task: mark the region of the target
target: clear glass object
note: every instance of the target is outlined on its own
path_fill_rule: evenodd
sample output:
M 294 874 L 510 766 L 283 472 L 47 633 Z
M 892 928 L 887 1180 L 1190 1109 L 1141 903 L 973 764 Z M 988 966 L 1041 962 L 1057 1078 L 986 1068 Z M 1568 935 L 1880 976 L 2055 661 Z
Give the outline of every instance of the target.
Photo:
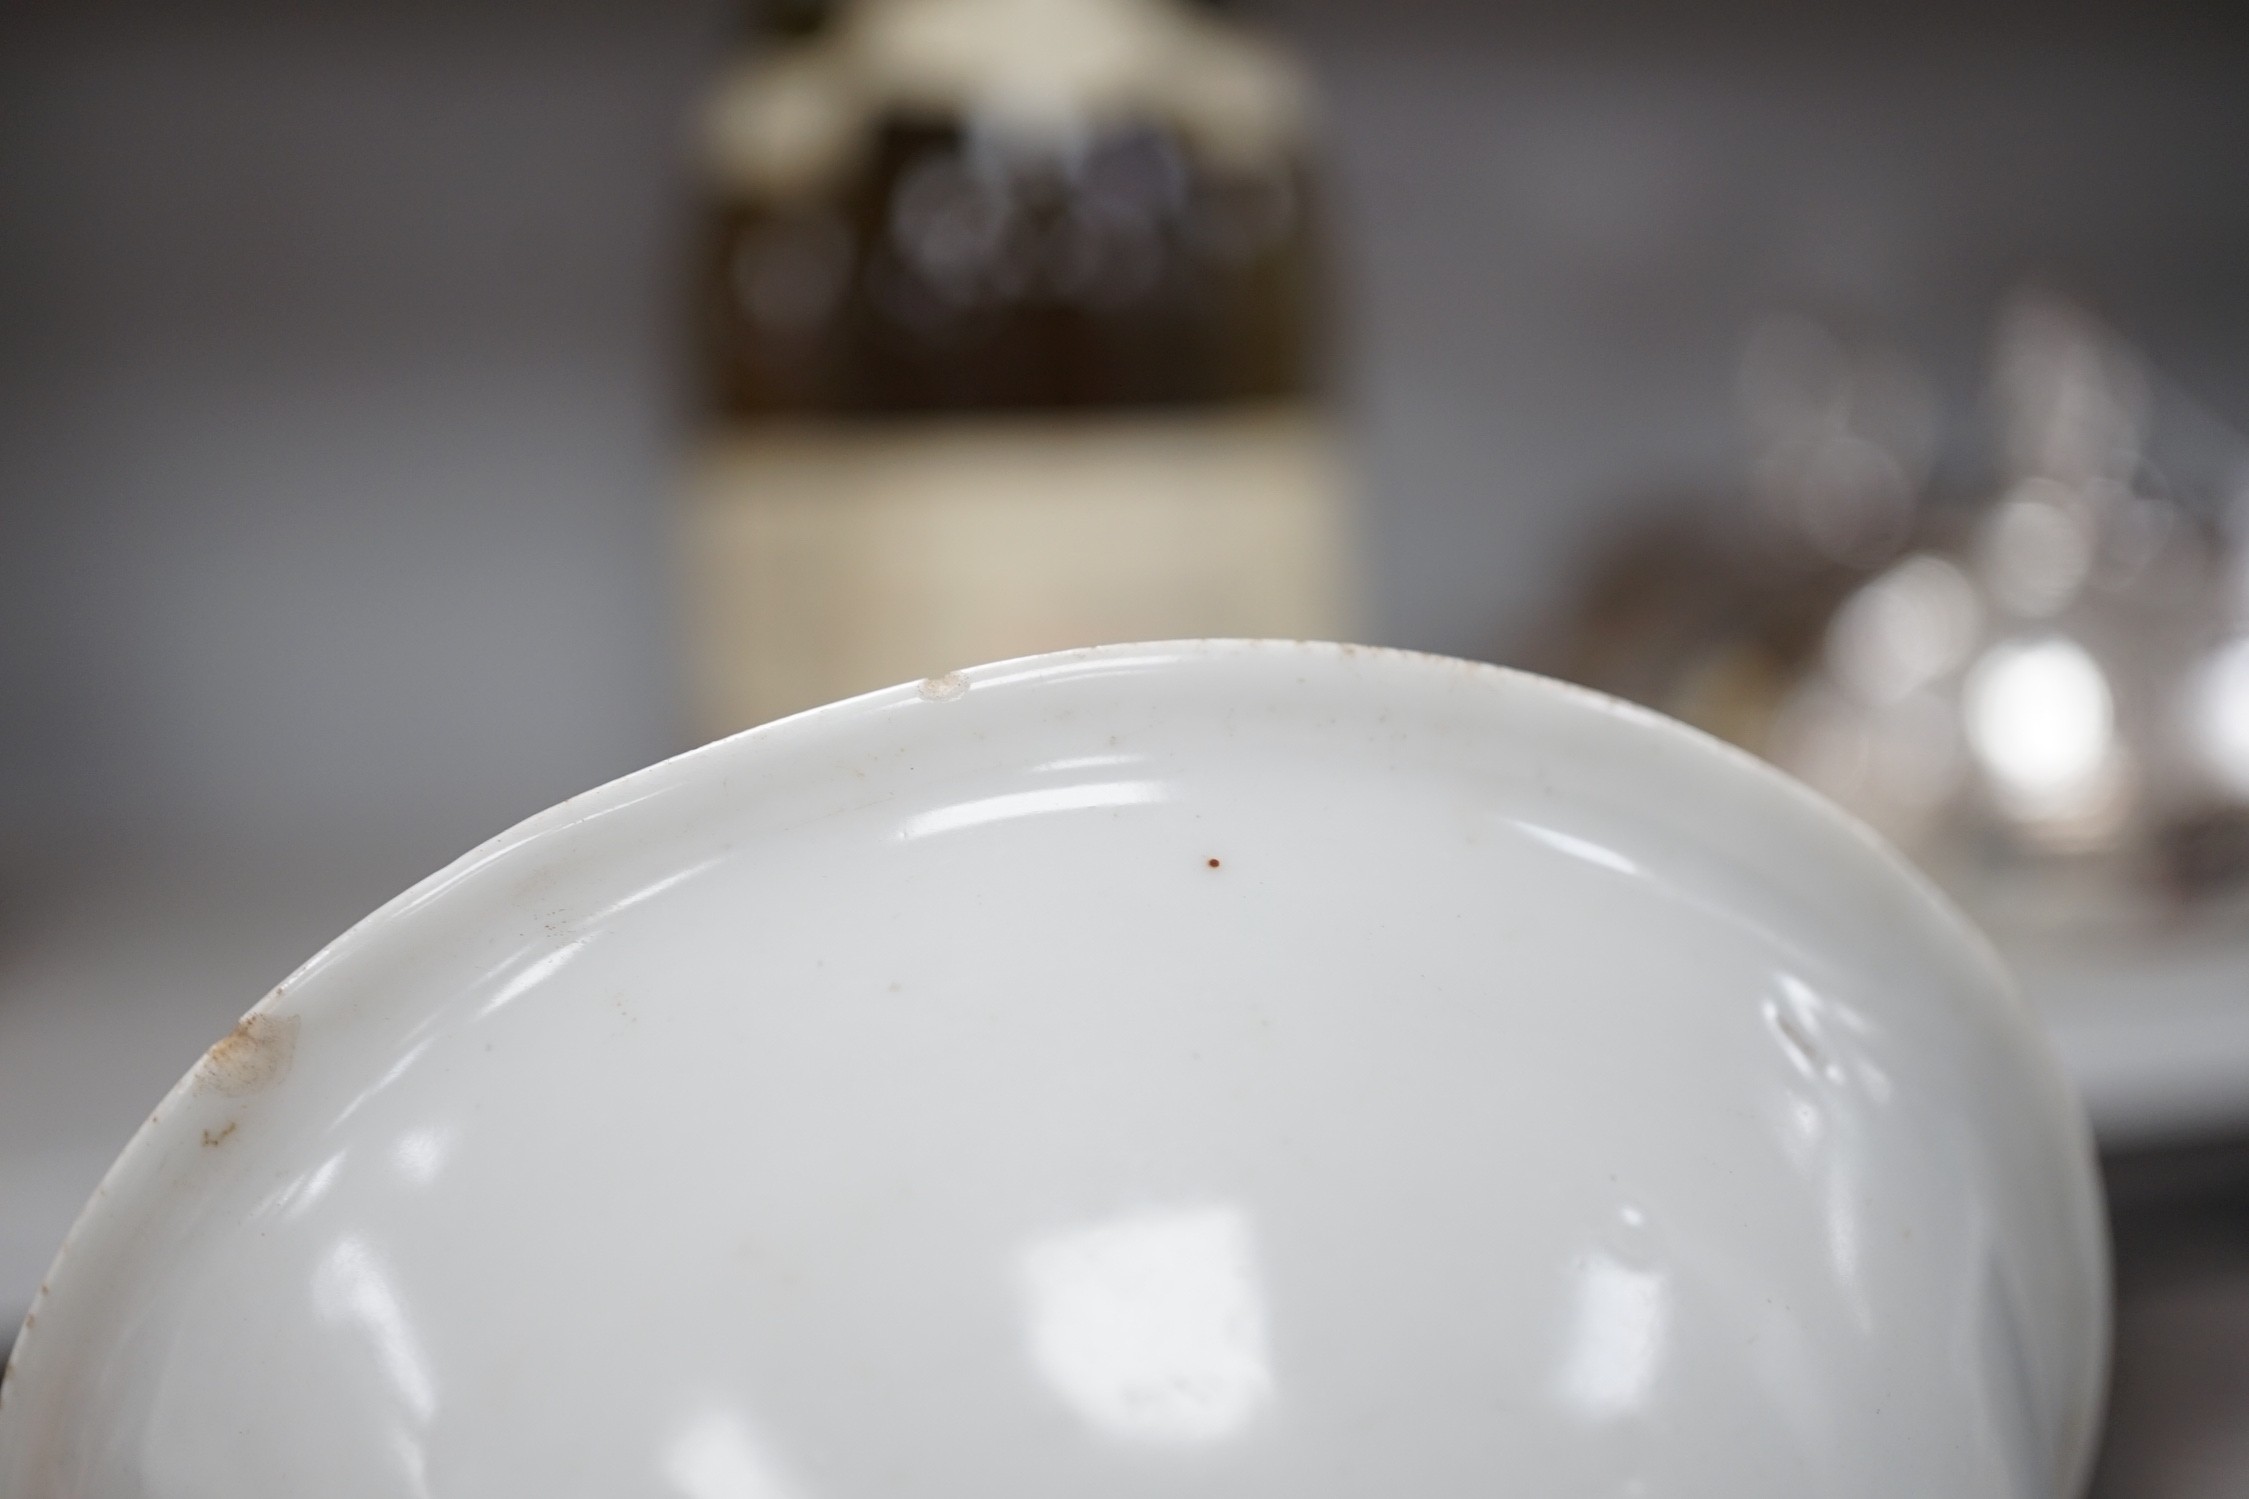
M 1924 864 L 2009 945 L 2236 925 L 2249 911 L 2249 554 L 2244 549 L 2249 448 L 2155 376 L 2135 351 L 2081 307 L 2028 292 L 2000 318 L 1989 385 L 1994 480 L 1958 504 L 1930 499 L 1931 408 L 1895 355 L 1848 345 L 1809 323 L 1775 323 L 1753 340 L 1742 383 L 1759 455 L 1748 503 L 1684 525 L 1685 538 L 1639 538 L 1598 574 L 1567 634 L 1564 665 L 1578 677 L 1671 710 L 1765 755 L 1855 811 Z

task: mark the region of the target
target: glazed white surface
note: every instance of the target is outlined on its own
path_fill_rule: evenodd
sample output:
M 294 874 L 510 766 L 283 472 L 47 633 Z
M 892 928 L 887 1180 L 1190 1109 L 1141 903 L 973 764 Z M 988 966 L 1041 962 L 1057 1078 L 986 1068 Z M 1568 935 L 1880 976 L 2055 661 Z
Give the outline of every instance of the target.
M 1543 680 L 1441 659 L 1316 645 L 1114 647 L 980 669 L 803 715 L 658 766 L 543 814 L 389 904 L 283 985 L 165 1101 L 73 1233 L 19 1349 L 0 1419 L 0 1488 L 15 1496 L 670 1494 L 692 1499 L 855 1499 L 915 1495 L 2042 1494 L 2081 1482 L 2106 1352 L 2104 1243 L 2084 1121 L 1986 949 L 1915 875 L 1805 791 L 1676 725 Z

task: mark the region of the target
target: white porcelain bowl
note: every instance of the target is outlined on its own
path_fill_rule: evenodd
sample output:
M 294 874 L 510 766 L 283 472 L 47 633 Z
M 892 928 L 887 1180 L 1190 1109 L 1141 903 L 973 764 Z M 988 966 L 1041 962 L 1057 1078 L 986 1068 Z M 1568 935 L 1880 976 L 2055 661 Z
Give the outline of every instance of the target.
M 1539 1495 L 2018 1496 L 2075 1490 L 2096 1424 L 2106 1339 L 2103 1228 L 2083 1120 L 1983 942 L 1899 859 L 1802 788 L 1669 721 L 1536 678 L 1444 659 L 1319 645 L 1210 643 L 1093 650 L 972 670 L 785 720 L 629 777 L 532 819 L 393 901 L 279 987 L 165 1099 L 78 1224 L 22 1337 L 0 1419 L 0 1492 L 23 1499 L 681 1495 L 681 1499 L 962 1499 Z

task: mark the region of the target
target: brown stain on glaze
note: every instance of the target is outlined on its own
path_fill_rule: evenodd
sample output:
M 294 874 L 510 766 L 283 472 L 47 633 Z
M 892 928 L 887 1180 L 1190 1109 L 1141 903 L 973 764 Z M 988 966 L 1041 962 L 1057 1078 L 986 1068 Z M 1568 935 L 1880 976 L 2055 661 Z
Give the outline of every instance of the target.
M 1221 867 L 1221 860 L 1215 856 L 1207 859 L 1207 867 L 1213 869 L 1217 869 Z
M 224 1143 L 237 1129 L 237 1121 L 229 1121 L 221 1128 L 215 1131 L 206 1129 L 201 1132 L 202 1144 L 208 1148 L 216 1147 Z
M 198 1083 L 225 1096 L 237 1097 L 256 1092 L 283 1079 L 293 1062 L 299 1027 L 299 1017 L 253 1013 L 243 1019 L 230 1034 L 211 1047 L 196 1068 Z

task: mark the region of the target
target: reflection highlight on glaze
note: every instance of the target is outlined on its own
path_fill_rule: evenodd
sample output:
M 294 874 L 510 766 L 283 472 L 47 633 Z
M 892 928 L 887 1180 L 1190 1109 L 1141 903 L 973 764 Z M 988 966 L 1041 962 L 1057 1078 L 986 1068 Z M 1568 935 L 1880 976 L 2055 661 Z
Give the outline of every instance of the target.
M 1855 1079 L 1876 1104 L 1889 1101 L 1890 1079 L 1871 1063 L 1857 1058 L 1853 1035 L 1864 1036 L 1870 1030 L 1864 1019 L 1846 1005 L 1836 1004 L 1795 974 L 1776 974 L 1777 999 L 1768 1000 L 1763 1011 L 1785 1051 L 1811 1087 L 1809 1091 L 1790 1088 L 1782 1092 L 1780 1144 L 1792 1163 L 1812 1176 L 1817 1186 L 1822 1233 L 1837 1287 L 1862 1329 L 1872 1331 L 1873 1315 L 1863 1284 L 1863 1126 L 1853 1108 L 1833 1106 Z
M 1823 1215 L 1829 1260 L 1840 1288 L 1860 1325 L 1871 1329 L 1873 1315 L 1861 1285 L 1862 1240 L 1858 1194 L 1858 1177 L 1846 1153 L 1850 1139 L 1847 1134 L 1839 1144 L 1838 1158 L 1830 1163 L 1823 1185 Z
M 1605 845 L 1543 825 L 1515 818 L 1514 826 L 1537 841 L 1572 858 L 1626 875 L 1637 875 L 1641 873 L 1639 864 L 1627 856 Z
M 1052 655 L 1026 658 L 1017 663 L 978 667 L 967 687 L 1023 686 L 1051 680 L 1073 683 L 1098 679 L 1150 675 L 1192 659 L 1197 651 L 1169 651 L 1127 655 L 1104 655 L 1105 648 L 1087 648 Z
M 314 1167 L 288 1180 L 254 1208 L 249 1216 L 256 1219 L 275 1213 L 285 1221 L 300 1217 L 314 1207 L 329 1191 L 341 1170 L 346 1153 L 339 1150 Z
M 1064 812 L 1157 803 L 1171 799 L 1174 791 L 1165 781 L 1133 780 L 1090 783 L 1006 794 L 938 808 L 909 817 L 899 826 L 898 839 L 908 841 L 1005 821 Z
M 416 1185 L 428 1185 L 440 1174 L 453 1148 L 454 1132 L 446 1126 L 425 1126 L 405 1133 L 394 1142 L 391 1153 L 392 1163 L 399 1173 Z
M 314 1307 L 323 1320 L 353 1328 L 365 1337 L 383 1375 L 404 1408 L 419 1422 L 427 1422 L 436 1409 L 436 1390 L 429 1364 L 389 1275 L 370 1245 L 356 1236 L 346 1236 L 335 1243 L 316 1267 L 312 1285 Z
M 1031 1245 L 1022 1262 L 1033 1364 L 1074 1412 L 1108 1435 L 1143 1441 L 1185 1445 L 1222 1439 L 1248 1422 L 1273 1394 L 1263 1301 L 1247 1217 L 1236 1208 L 1223 1206 L 1139 1215 L 1047 1237 Z
M 477 1018 L 481 1019 L 489 1016 L 515 1001 L 552 977 L 582 953 L 592 939 L 590 934 L 565 943 L 532 962 L 511 976 L 485 1003 L 478 1011 Z
M 793 1499 L 792 1490 L 779 1480 L 738 1413 L 715 1404 L 692 1417 L 680 1427 L 664 1449 L 662 1469 L 672 1488 L 687 1499 Z
M 1666 1278 L 1660 1270 L 1633 1268 L 1606 1254 L 1596 1253 L 1583 1262 L 1575 1278 L 1568 1338 L 1558 1377 L 1557 1392 L 1565 1405 L 1589 1420 L 1608 1420 L 1627 1414 L 1646 1402 L 1660 1368 L 1669 1332 L 1670 1294 Z
M 634 890 L 594 912 L 587 918 L 588 922 L 604 921 L 656 898 L 718 866 L 723 860 L 723 856 L 714 856 L 690 864 L 686 867 Z
M 1113 753 L 1062 758 L 1044 762 L 1030 767 L 1028 773 L 1035 775 L 1054 775 L 1085 772 L 1091 770 L 1115 770 L 1121 767 L 1141 764 L 1145 757 L 1135 753 Z
M 1788 1056 L 1805 1075 L 1837 1083 L 1844 1081 L 1844 1072 L 1831 1054 L 1824 1036 L 1829 1005 L 1809 984 L 1786 972 L 1775 975 L 1779 998 L 1766 1001 L 1765 1014 Z
M 331 1134 L 350 1120 L 358 1111 L 399 1081 L 436 1043 L 436 1037 L 432 1036 L 423 1039 L 412 1046 L 378 1078 L 354 1096 L 337 1114 L 328 1127 Z
M 1777 1132 L 1784 1154 L 1799 1170 L 1809 1170 L 1815 1165 L 1826 1130 L 1823 1116 L 1817 1103 L 1803 1093 L 1791 1090 L 1781 1096 L 1777 1115 L 1779 1128 Z

